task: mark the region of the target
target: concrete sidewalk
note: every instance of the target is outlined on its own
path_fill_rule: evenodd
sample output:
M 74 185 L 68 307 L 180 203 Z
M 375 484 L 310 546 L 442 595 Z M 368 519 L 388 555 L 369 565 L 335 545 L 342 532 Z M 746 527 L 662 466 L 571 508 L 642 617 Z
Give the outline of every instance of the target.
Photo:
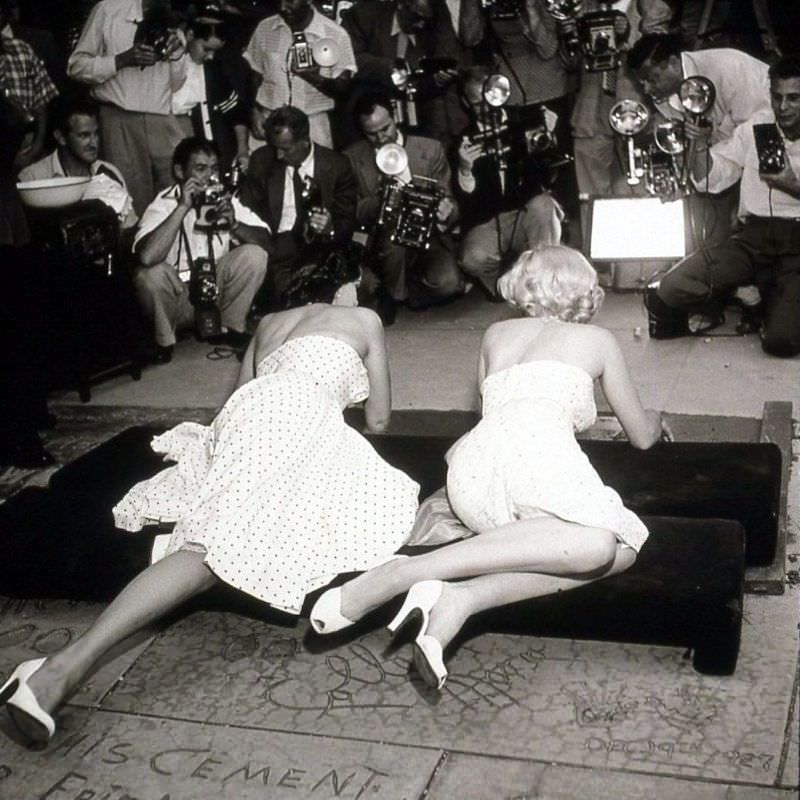
M 306 620 L 197 610 L 106 662 L 58 715 L 56 735 L 48 750 L 32 752 L 7 736 L 0 737 L 0 798 L 82 800 L 253 800 L 267 798 L 427 800 L 697 798 L 756 800 L 798 797 L 798 635 L 800 482 L 796 470 L 800 440 L 795 426 L 792 475 L 788 488 L 788 578 L 783 595 L 746 595 L 742 648 L 736 673 L 729 678 L 699 675 L 679 648 L 485 634 L 463 644 L 448 661 L 451 676 L 441 695 L 427 689 L 411 669 L 409 645 L 389 649 L 389 635 L 379 627 L 358 638 L 321 639 L 310 633 Z M 761 417 L 764 401 L 787 400 L 800 410 L 800 366 L 762 355 L 755 336 L 649 341 L 639 297 L 611 294 L 598 320 L 615 331 L 626 352 L 643 401 L 675 414 L 710 415 L 708 437 L 728 428 L 713 419 Z M 486 303 L 473 294 L 456 305 L 419 313 L 403 312 L 388 333 L 395 408 L 461 410 L 478 408 L 474 382 L 478 342 L 486 325 L 508 313 L 505 307 Z M 173 364 L 146 370 L 140 383 L 123 376 L 95 387 L 89 407 L 66 392 L 51 405 L 67 419 L 107 406 L 136 407 L 156 418 L 163 408 L 186 407 L 203 419 L 226 398 L 238 369 L 235 359 L 212 361 L 204 344 L 181 342 Z M 6 676 L 17 662 L 54 652 L 89 624 L 101 608 L 94 604 L 29 600 L 5 600 L 0 608 L 0 676 Z M 10 732 L 7 714 L 0 711 L 0 731 Z M 57 450 L 58 428 L 49 441 Z

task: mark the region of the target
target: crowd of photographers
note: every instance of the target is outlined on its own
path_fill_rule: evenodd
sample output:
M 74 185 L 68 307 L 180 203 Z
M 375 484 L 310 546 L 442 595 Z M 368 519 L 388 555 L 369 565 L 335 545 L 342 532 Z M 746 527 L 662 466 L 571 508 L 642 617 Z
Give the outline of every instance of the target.
M 46 29 L 24 26 L 16 0 L 0 0 L 1 57 L 4 99 L 24 122 L 3 181 L 90 175 L 88 194 L 114 208 L 130 254 L 133 290 L 152 333 L 152 360 L 168 363 L 181 330 L 194 327 L 197 337 L 242 350 L 254 315 L 290 305 L 292 278 L 315 262 L 358 261 L 361 272 L 360 299 L 391 325 L 398 305 L 419 309 L 442 303 L 475 288 L 496 300 L 496 280 L 519 253 L 539 243 L 566 242 L 584 250 L 587 203 L 594 197 L 658 194 L 664 201 L 682 195 L 718 220 L 698 254 L 669 272 L 657 297 L 667 308 L 703 312 L 707 328 L 719 322 L 724 304 L 738 288 L 751 330 L 761 330 L 765 349 L 783 357 L 800 353 L 800 165 L 800 62 L 782 54 L 767 1 L 645 0 L 259 0 L 101 0 L 87 3 L 68 40 L 58 43 Z M 18 200 L 11 189 L 3 195 L 3 247 L 25 246 Z M 755 122 L 772 126 L 773 168 L 764 169 L 762 150 L 749 146 L 745 131 Z M 682 145 L 673 153 L 644 144 L 655 135 Z M 735 25 L 745 4 L 755 17 Z M 778 234 L 762 220 L 781 216 Z

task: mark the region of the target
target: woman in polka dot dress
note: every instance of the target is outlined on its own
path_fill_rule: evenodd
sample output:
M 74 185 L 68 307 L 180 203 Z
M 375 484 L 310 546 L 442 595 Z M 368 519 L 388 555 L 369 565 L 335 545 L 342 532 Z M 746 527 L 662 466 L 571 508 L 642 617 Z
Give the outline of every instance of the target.
M 594 383 L 598 380 L 632 445 L 646 450 L 667 433 L 660 412 L 643 409 L 613 333 L 589 323 L 603 297 L 594 269 L 579 252 L 560 246 L 546 246 L 523 254 L 511 270 L 499 280 L 498 287 L 505 300 L 525 313 L 523 317 L 493 324 L 484 335 L 478 369 L 483 403 L 481 422 L 449 449 L 447 495 L 456 516 L 477 535 L 423 555 L 388 562 L 321 596 L 310 613 L 312 625 L 321 633 L 339 630 L 395 595 L 408 590 L 405 603 L 389 627 L 393 632 L 411 616 L 423 619 L 414 646 L 415 663 L 426 683 L 441 689 L 447 677 L 442 652 L 472 614 L 512 602 L 571 589 L 630 568 L 647 537 L 646 527 L 621 501 L 615 490 L 605 486 L 574 438 L 595 421 Z
M 368 309 L 316 303 L 264 317 L 245 355 L 238 387 L 209 427 L 185 422 L 154 440 L 153 447 L 178 463 L 134 487 L 114 509 L 117 525 L 133 531 L 152 521 L 176 520 L 165 556 L 151 565 L 124 589 L 83 636 L 56 655 L 21 664 L 0 692 L 18 728 L 35 741 L 48 742 L 54 731 L 53 713 L 104 653 L 119 642 L 220 580 L 290 613 L 299 614 L 305 595 L 343 572 L 362 571 L 392 555 L 407 540 L 415 518 L 419 485 L 382 460 L 363 436 L 343 421 L 343 407 L 364 400 L 367 430 L 384 431 L 390 417 L 390 380 L 380 317 Z

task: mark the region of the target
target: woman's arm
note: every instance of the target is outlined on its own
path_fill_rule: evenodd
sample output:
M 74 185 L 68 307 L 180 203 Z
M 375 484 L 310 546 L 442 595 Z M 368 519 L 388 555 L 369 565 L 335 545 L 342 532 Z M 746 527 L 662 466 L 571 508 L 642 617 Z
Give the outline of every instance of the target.
M 367 310 L 366 328 L 368 347 L 364 360 L 368 375 L 370 386 L 370 393 L 364 405 L 367 432 L 378 433 L 385 431 L 388 426 L 391 413 L 391 387 L 388 360 L 385 344 L 384 330 L 380 318 L 373 312 Z
M 256 336 L 253 336 L 250 341 L 247 347 L 243 357 L 239 375 L 235 388 L 236 390 L 246 383 L 254 378 L 255 374 L 255 362 Z
M 277 346 L 273 340 L 276 336 L 278 325 L 275 319 L 276 314 L 269 314 L 261 319 L 256 330 L 249 343 L 242 360 L 242 364 L 235 389 L 237 389 L 255 377 L 256 365 Z
M 600 379 L 601 385 L 612 410 L 618 418 L 632 446 L 638 449 L 648 449 L 660 439 L 667 432 L 663 422 L 661 412 L 643 408 L 617 340 L 611 332 L 601 329 L 597 329 L 599 336 L 599 343 L 603 365 L 603 369 Z

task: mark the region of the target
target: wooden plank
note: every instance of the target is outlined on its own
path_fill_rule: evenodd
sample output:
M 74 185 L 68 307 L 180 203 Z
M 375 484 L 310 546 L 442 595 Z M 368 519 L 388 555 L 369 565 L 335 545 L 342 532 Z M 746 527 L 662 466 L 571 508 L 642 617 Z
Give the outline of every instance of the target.
M 774 443 L 781 449 L 782 461 L 777 543 L 774 561 L 771 565 L 763 567 L 751 567 L 746 570 L 745 589 L 746 593 L 777 595 L 783 594 L 785 585 L 787 533 L 787 501 L 792 459 L 791 451 L 792 433 L 792 403 L 785 401 L 769 401 L 764 403 L 763 416 L 759 441 Z

